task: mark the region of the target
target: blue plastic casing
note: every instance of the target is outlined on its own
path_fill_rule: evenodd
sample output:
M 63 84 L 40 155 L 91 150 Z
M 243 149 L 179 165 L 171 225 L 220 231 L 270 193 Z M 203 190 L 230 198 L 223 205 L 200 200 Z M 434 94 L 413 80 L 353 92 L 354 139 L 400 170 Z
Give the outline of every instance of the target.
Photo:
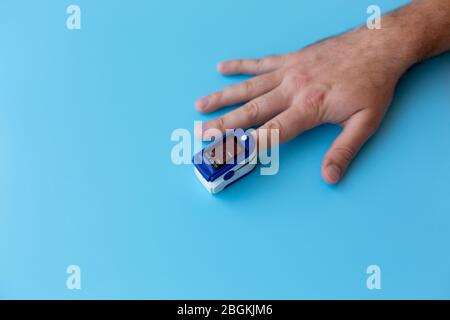
M 255 146 L 255 141 L 253 137 L 250 133 L 246 133 L 241 129 L 235 129 L 234 131 L 230 131 L 217 141 L 215 141 L 209 145 L 200 152 L 193 156 L 192 161 L 194 165 L 206 181 L 211 182 L 233 170 L 235 168 L 241 164 L 248 163 L 249 157 L 254 150 Z M 230 135 L 234 135 L 237 139 L 238 143 L 240 143 L 245 151 L 238 155 L 232 163 L 227 163 L 222 167 L 220 169 L 216 169 L 203 155 L 206 149 L 212 148 L 216 145 L 225 141 Z M 245 136 L 245 141 L 241 138 Z

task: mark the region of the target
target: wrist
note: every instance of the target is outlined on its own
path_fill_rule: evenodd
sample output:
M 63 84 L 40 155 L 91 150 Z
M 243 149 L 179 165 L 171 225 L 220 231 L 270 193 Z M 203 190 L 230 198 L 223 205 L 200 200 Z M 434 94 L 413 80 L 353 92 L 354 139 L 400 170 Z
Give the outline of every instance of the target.
M 396 48 L 404 60 L 408 68 L 416 63 L 444 52 L 450 50 L 450 0 L 418 0 L 408 5 L 383 17 L 382 24 L 384 32 L 385 41 Z
M 366 47 L 377 52 L 381 58 L 390 59 L 396 67 L 396 71 L 400 75 L 416 63 L 444 52 L 450 50 L 450 0 L 418 0 L 407 6 L 386 15 L 382 17 L 382 29 L 370 30 L 365 26 L 355 31 L 364 34 L 363 38 L 365 39 Z

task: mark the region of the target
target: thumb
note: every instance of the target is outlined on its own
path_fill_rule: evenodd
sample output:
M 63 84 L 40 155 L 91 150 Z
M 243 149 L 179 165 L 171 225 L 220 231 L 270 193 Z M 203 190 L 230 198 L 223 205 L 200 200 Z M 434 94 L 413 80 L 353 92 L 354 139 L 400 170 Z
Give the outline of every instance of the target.
M 380 122 L 363 113 L 360 113 L 355 115 L 345 123 L 343 130 L 333 143 L 324 158 L 322 165 L 322 175 L 325 181 L 330 184 L 335 184 L 341 180 L 345 173 L 350 163 L 364 144 L 376 131 Z

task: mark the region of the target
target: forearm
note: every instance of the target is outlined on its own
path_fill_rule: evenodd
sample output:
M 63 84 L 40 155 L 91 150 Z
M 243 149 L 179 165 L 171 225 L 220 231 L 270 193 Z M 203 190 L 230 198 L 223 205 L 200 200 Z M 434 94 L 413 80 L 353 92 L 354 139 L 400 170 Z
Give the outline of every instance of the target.
M 417 0 L 406 6 L 383 17 L 382 22 L 382 29 L 380 34 L 385 36 L 392 46 L 394 46 L 404 55 L 405 59 L 410 66 L 420 61 L 437 55 L 450 50 L 450 0 Z
M 417 0 L 408 5 L 386 15 L 381 18 L 381 29 L 370 30 L 365 26 L 343 35 L 339 41 L 348 42 L 348 47 L 360 50 L 362 54 L 371 56 L 373 68 L 379 71 L 385 69 L 390 70 L 393 78 L 398 78 L 408 69 L 416 63 L 450 50 L 450 0 Z

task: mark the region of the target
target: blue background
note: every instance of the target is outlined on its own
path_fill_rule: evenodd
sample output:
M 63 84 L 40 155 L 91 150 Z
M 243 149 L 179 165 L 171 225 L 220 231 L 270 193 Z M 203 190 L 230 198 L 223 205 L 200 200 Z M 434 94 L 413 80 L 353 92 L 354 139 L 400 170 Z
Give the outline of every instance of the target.
M 340 129 L 326 125 L 305 134 L 281 148 L 280 173 L 271 177 L 254 173 L 216 197 L 208 194 L 196 179 L 190 165 L 174 166 L 169 155 L 174 144 L 169 137 L 175 128 L 193 129 L 193 121 L 212 118 L 198 114 L 193 107 L 195 99 L 243 78 L 222 77 L 215 72 L 216 62 L 234 57 L 257 57 L 294 50 L 367 21 L 366 7 L 374 1 L 292 1 L 193 0 L 189 1 L 75 1 L 82 9 L 82 31 L 69 31 L 66 27 L 68 1 L 31 1 L 1 0 L 0 7 L 0 298 L 261 298 L 280 299 L 303 298 L 450 298 L 450 205 L 449 201 L 450 161 L 450 54 L 441 56 L 415 67 L 401 80 L 392 106 L 379 132 L 361 152 L 343 182 L 334 188 L 323 183 L 320 174 L 321 159 Z M 81 266 L 82 290 L 69 291 L 66 287 L 66 267 L 72 264 Z M 382 290 L 366 289 L 366 268 L 373 263 L 382 269 Z M 384 13 L 408 1 L 376 0 Z

